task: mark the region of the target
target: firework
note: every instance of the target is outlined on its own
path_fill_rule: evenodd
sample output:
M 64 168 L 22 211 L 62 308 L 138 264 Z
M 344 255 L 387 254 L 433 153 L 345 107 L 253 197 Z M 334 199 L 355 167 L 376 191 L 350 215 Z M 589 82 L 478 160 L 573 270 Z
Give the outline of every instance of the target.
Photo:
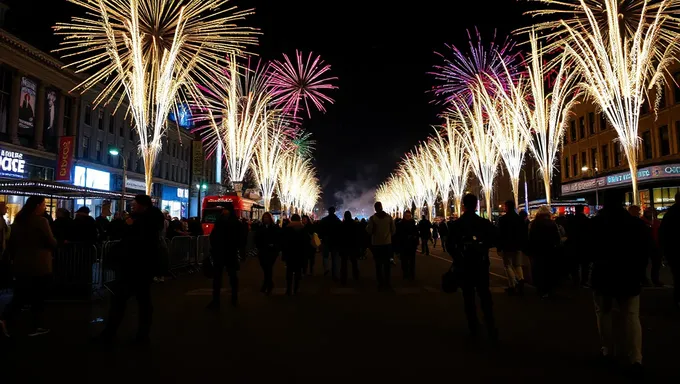
M 296 118 L 302 104 L 311 118 L 310 102 L 318 111 L 325 112 L 324 102 L 333 103 L 333 99 L 326 95 L 325 91 L 336 89 L 332 82 L 338 78 L 327 76 L 331 68 L 319 56 L 315 56 L 310 52 L 305 58 L 302 52 L 296 51 L 294 63 L 285 53 L 282 61 L 272 61 L 271 66 L 271 77 L 270 82 L 276 106 Z
M 293 148 L 298 154 L 304 158 L 308 158 L 312 156 L 312 153 L 315 148 L 316 141 L 312 139 L 312 134 L 308 132 L 301 130 L 297 130 L 294 134 L 293 138 L 291 141 Z
M 436 136 L 430 142 L 430 146 L 434 154 L 435 161 L 434 168 L 435 168 L 441 196 L 445 203 L 445 217 L 448 209 L 449 194 L 453 194 L 455 210 L 458 215 L 461 216 L 461 202 L 469 178 L 470 170 L 470 163 L 466 153 L 464 141 L 458 131 L 450 121 L 446 118 L 446 124 L 443 131 L 435 130 Z
M 487 127 L 488 123 L 485 117 L 485 111 L 481 99 L 482 97 L 480 89 L 473 90 L 473 102 L 471 106 L 462 101 L 454 102 L 451 117 L 455 125 L 460 127 L 460 135 L 465 146 L 472 170 L 479 180 L 484 192 L 488 219 L 491 219 L 491 196 L 494 182 L 500 160 L 500 154 L 490 131 Z
M 139 148 L 145 169 L 146 192 L 150 195 L 155 161 L 162 146 L 161 140 L 165 133 L 166 121 L 170 111 L 183 99 L 189 96 L 201 99 L 196 86 L 215 63 L 223 62 L 225 52 L 241 52 L 245 45 L 257 43 L 252 29 L 236 26 L 235 22 L 242 20 L 251 11 L 234 11 L 234 7 L 220 9 L 228 0 L 203 1 L 199 0 L 68 0 L 88 10 L 86 17 L 73 17 L 70 23 L 58 23 L 55 27 L 56 34 L 65 38 L 59 51 L 64 58 L 75 59 L 68 67 L 73 67 L 79 73 L 92 73 L 74 89 L 83 91 L 104 86 L 95 100 L 95 105 L 113 102 L 120 107 L 126 97 L 140 141 Z
M 268 124 L 267 128 L 262 132 L 259 141 L 256 145 L 253 169 L 261 189 L 265 207 L 265 211 L 269 211 L 270 207 L 271 199 L 277 185 L 283 161 L 286 155 L 285 149 L 285 143 L 288 138 L 286 135 L 286 122 L 283 118 L 272 116 L 273 118 Z
M 277 192 L 285 211 L 311 212 L 320 195 L 320 189 L 316 172 L 313 167 L 309 158 L 304 158 L 293 151 L 286 154 L 281 164 L 281 168 Z
M 582 78 L 580 86 L 600 108 L 618 134 L 618 140 L 627 158 L 631 176 L 634 204 L 640 204 L 637 182 L 637 153 L 639 141 L 638 131 L 640 110 L 647 97 L 647 90 L 655 86 L 661 91 L 668 66 L 675 61 L 678 51 L 678 24 L 677 14 L 680 4 L 679 0 L 639 1 L 630 1 L 628 8 L 617 0 L 607 0 L 599 2 L 574 1 L 553 1 L 543 0 L 546 4 L 580 10 L 568 19 L 544 25 L 552 25 L 566 37 L 565 56 L 573 60 Z M 564 13 L 560 9 L 546 10 L 543 14 Z M 622 13 L 627 9 L 631 9 L 630 15 Z
M 416 150 L 416 155 L 413 160 L 415 161 L 417 171 L 419 174 L 419 180 L 423 183 L 424 191 L 424 197 L 428 207 L 428 212 L 430 220 L 433 220 L 436 215 L 436 209 L 435 205 L 438 192 L 438 184 L 435 169 L 435 159 L 429 146 L 421 143 Z
M 448 104 L 461 99 L 472 105 L 473 94 L 472 89 L 477 86 L 479 78 L 485 79 L 502 72 L 505 68 L 512 69 L 517 63 L 518 54 L 514 52 L 514 44 L 508 38 L 501 44 L 495 43 L 496 35 L 486 47 L 479 33 L 475 30 L 477 38 L 473 38 L 472 33 L 468 30 L 469 44 L 469 52 L 465 53 L 454 45 L 446 46 L 451 50 L 450 55 L 438 54 L 443 60 L 445 64 L 434 66 L 436 72 L 430 73 L 442 84 L 435 86 L 433 91 L 436 96 L 442 98 Z

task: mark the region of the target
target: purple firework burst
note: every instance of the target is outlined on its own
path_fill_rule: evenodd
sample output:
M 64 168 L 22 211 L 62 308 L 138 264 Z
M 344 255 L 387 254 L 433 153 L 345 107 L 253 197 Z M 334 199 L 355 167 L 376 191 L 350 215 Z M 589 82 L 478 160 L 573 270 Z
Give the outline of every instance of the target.
M 274 97 L 274 102 L 279 108 L 292 115 L 295 120 L 300 109 L 306 109 L 309 117 L 311 117 L 310 102 L 318 111 L 325 112 L 324 102 L 333 104 L 334 100 L 323 92 L 338 88 L 331 83 L 338 78 L 328 76 L 331 66 L 327 64 L 318 56 L 314 57 L 312 51 L 304 58 L 302 52 L 296 51 L 294 63 L 287 55 L 283 55 L 283 61 L 272 61 L 271 66 L 270 80 L 271 92 Z
M 447 46 L 451 51 L 447 54 L 435 53 L 443 59 L 444 65 L 434 65 L 435 70 L 431 73 L 440 84 L 436 85 L 433 89 L 435 95 L 448 104 L 456 100 L 464 100 L 471 104 L 473 96 L 470 87 L 476 86 L 481 79 L 490 93 L 496 86 L 491 79 L 495 78 L 502 84 L 511 80 L 505 75 L 506 67 L 512 78 L 517 72 L 519 53 L 515 51 L 515 44 L 508 38 L 501 44 L 496 43 L 496 33 L 487 47 L 483 42 L 479 31 L 475 29 L 475 38 L 468 29 L 469 45 L 469 52 L 464 52 L 452 44 Z

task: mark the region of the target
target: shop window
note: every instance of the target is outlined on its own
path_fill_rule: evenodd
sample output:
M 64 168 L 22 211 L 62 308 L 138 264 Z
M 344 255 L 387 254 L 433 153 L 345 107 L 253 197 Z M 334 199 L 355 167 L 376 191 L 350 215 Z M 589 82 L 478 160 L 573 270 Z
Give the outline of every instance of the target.
M 622 152 L 621 145 L 617 143 L 614 146 L 614 166 L 617 167 L 621 165 L 622 163 Z
M 579 131 L 580 139 L 584 139 L 586 137 L 585 128 L 585 116 L 581 116 L 579 119 Z
M 98 112 L 98 123 L 97 127 L 99 130 L 103 130 L 104 120 L 104 114 L 103 110 L 99 109 Z
M 675 204 L 675 196 L 678 192 L 680 188 L 675 187 L 671 188 L 654 188 L 652 192 L 653 196 L 653 203 L 656 210 L 660 211 L 659 216 L 660 219 L 663 218 L 663 213 L 670 207 Z
M 578 157 L 577 155 L 573 155 L 572 158 L 572 176 L 576 176 L 579 174 L 578 161 Z
M 110 134 L 113 134 L 115 129 L 115 116 L 112 112 L 109 117 L 109 123 L 108 130 Z
M 84 122 L 86 125 L 91 126 L 92 118 L 92 108 L 90 105 L 86 105 L 84 113 Z
M 83 136 L 82 141 L 82 145 L 83 149 L 82 154 L 83 158 L 88 158 L 89 156 L 89 137 L 85 136 Z
M 575 142 L 577 140 L 576 131 L 576 124 L 574 120 L 571 120 L 570 123 L 570 138 L 571 142 Z
M 668 126 L 663 126 L 659 128 L 659 139 L 661 156 L 665 156 L 670 155 L 671 152 L 670 147 L 670 136 Z
M 648 160 L 653 158 L 653 148 L 652 143 L 651 134 L 650 130 L 642 133 L 643 157 L 644 160 Z
M 597 157 L 597 148 L 591 148 L 591 162 L 593 166 L 593 168 L 598 168 L 599 163 Z
M 602 169 L 605 170 L 609 168 L 609 146 L 610 145 L 606 144 L 601 147 L 602 164 Z
M 100 140 L 96 141 L 96 145 L 95 149 L 96 153 L 96 159 L 97 161 L 101 161 L 102 159 L 102 141 L 98 141 Z
M 588 117 L 589 134 L 592 135 L 596 134 L 595 133 L 595 113 L 593 112 L 589 112 Z

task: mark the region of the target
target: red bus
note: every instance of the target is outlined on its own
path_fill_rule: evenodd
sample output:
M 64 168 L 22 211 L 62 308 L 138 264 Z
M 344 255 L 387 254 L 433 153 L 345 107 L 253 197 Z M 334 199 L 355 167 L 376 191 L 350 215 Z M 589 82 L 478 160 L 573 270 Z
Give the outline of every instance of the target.
M 202 213 L 201 218 L 204 235 L 209 235 L 213 228 L 216 220 L 220 216 L 225 203 L 231 203 L 234 207 L 234 213 L 239 219 L 256 220 L 260 220 L 264 211 L 264 207 L 259 205 L 257 201 L 243 197 L 239 197 L 236 193 L 230 193 L 226 195 L 206 196 L 202 202 Z

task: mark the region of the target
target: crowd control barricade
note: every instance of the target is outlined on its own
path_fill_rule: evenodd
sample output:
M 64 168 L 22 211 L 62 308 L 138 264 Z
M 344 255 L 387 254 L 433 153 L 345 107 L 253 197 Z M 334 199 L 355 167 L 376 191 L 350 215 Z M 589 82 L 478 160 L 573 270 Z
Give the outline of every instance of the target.
M 175 271 L 182 269 L 191 269 L 191 263 L 192 255 L 195 250 L 192 246 L 194 243 L 191 236 L 177 236 L 172 238 L 168 249 L 169 255 L 169 271 L 173 277 L 176 277 Z
M 196 264 L 199 265 L 203 262 L 204 258 L 210 256 L 210 251 L 211 249 L 210 244 L 210 240 L 209 236 L 201 236 L 196 237 Z
M 99 260 L 99 264 L 101 272 L 101 287 L 113 293 L 111 286 L 116 281 L 116 274 L 115 267 L 118 255 L 115 253 L 120 251 L 121 240 L 116 240 L 114 241 L 107 241 L 102 243 L 101 248 L 101 252 Z
M 82 243 L 70 243 L 57 247 L 54 253 L 53 262 L 53 292 L 56 299 L 82 299 L 89 300 L 99 287 L 101 283 L 101 270 L 98 260 L 98 251 L 96 246 L 92 244 Z

